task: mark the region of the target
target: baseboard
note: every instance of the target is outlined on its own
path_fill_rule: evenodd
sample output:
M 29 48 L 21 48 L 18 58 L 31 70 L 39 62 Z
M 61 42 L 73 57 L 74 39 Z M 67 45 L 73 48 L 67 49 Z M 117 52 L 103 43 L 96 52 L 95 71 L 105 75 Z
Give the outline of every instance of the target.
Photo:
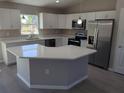
M 114 69 L 112 68 L 108 68 L 109 71 L 114 72 Z
M 0 63 L 3 63 L 4 61 L 0 59 Z
M 83 81 L 88 78 L 88 76 L 84 76 L 84 77 L 78 80 L 71 84 L 66 86 L 65 84 L 65 86 L 53 85 L 32 85 L 28 82 L 22 77 L 18 74 L 17 73 L 18 78 L 22 80 L 29 88 L 40 89 L 55 89 L 59 90 L 60 89 L 67 90 L 73 87 L 79 83 Z
M 41 89 L 55 89 L 60 90 L 58 89 L 62 90 L 60 89 L 67 90 L 73 87 L 84 80 L 88 78 L 88 76 L 84 76 L 84 77 L 78 80 L 71 84 L 66 86 L 67 85 L 63 86 L 51 85 L 31 85 L 30 88 Z
M 21 75 L 17 74 L 17 77 L 23 81 L 29 88 L 31 88 L 30 83 L 25 80 Z
M 69 85 L 68 84 L 67 89 L 69 89 L 73 87 L 83 81 L 87 79 L 88 77 L 88 75 L 87 75 L 82 78 Z

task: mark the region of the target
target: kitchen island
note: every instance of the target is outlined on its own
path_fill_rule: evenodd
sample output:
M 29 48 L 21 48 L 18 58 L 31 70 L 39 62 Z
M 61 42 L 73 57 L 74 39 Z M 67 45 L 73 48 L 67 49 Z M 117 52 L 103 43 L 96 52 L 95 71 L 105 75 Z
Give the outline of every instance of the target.
M 17 76 L 30 88 L 49 89 L 69 89 L 71 88 L 82 81 L 88 78 L 88 56 L 95 53 L 97 51 L 91 49 L 78 47 L 76 46 L 67 46 L 69 45 L 58 47 L 47 47 L 37 44 L 31 44 L 33 45 L 28 45 L 13 47 L 8 48 L 7 50 L 11 53 L 16 56 L 17 60 Z

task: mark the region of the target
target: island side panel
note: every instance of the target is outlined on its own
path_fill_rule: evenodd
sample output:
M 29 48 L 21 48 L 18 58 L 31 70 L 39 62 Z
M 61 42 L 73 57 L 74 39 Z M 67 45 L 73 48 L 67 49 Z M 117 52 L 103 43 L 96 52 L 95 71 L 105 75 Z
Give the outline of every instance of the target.
M 61 60 L 53 59 L 55 60 L 51 59 L 50 60 L 48 59 L 30 59 L 30 64 L 31 84 L 32 88 L 54 89 L 69 89 L 75 85 L 86 79 L 88 76 L 88 57 L 86 57 L 88 56 L 84 57 L 74 60 Z
M 72 61 L 70 62 L 72 63 L 68 62 L 68 65 L 67 63 L 69 70 L 68 68 L 69 72 L 68 74 L 69 74 L 68 80 L 68 84 L 71 85 L 68 87 L 73 87 L 75 85 L 88 78 L 88 56 L 84 56 L 86 57 L 82 57 L 78 59 L 76 59 Z
M 49 59 L 51 60 L 47 59 L 30 59 L 30 66 L 31 80 L 31 84 L 34 85 L 50 86 L 61 86 L 66 85 L 68 84 L 67 80 L 68 82 L 68 72 L 67 61 L 65 60 L 57 60 Z
M 17 74 L 18 78 L 22 80 L 29 88 L 30 86 L 30 70 L 29 59 L 26 59 L 17 57 Z

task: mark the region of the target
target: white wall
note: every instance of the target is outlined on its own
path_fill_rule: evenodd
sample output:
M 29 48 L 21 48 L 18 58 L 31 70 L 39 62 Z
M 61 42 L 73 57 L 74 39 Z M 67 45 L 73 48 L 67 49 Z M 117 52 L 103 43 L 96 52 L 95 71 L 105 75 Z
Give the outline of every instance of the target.
M 110 67 L 111 68 L 113 68 L 115 59 L 114 60 L 115 56 L 116 51 L 115 53 L 116 49 L 117 38 L 118 32 L 118 26 L 119 22 L 120 12 L 121 8 L 124 8 L 124 0 L 117 0 L 116 9 L 117 14 L 116 15 L 115 26 L 113 38 L 112 50 L 111 54 Z

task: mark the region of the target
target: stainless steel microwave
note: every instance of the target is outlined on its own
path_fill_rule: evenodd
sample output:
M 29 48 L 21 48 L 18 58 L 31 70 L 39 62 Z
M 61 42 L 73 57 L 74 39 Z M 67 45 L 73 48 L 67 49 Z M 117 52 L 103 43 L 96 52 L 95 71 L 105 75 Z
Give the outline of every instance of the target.
M 72 20 L 72 28 L 75 29 L 81 29 L 85 30 L 86 28 L 86 20 L 82 20 L 82 23 L 80 24 L 79 25 L 77 21 L 79 20 Z

